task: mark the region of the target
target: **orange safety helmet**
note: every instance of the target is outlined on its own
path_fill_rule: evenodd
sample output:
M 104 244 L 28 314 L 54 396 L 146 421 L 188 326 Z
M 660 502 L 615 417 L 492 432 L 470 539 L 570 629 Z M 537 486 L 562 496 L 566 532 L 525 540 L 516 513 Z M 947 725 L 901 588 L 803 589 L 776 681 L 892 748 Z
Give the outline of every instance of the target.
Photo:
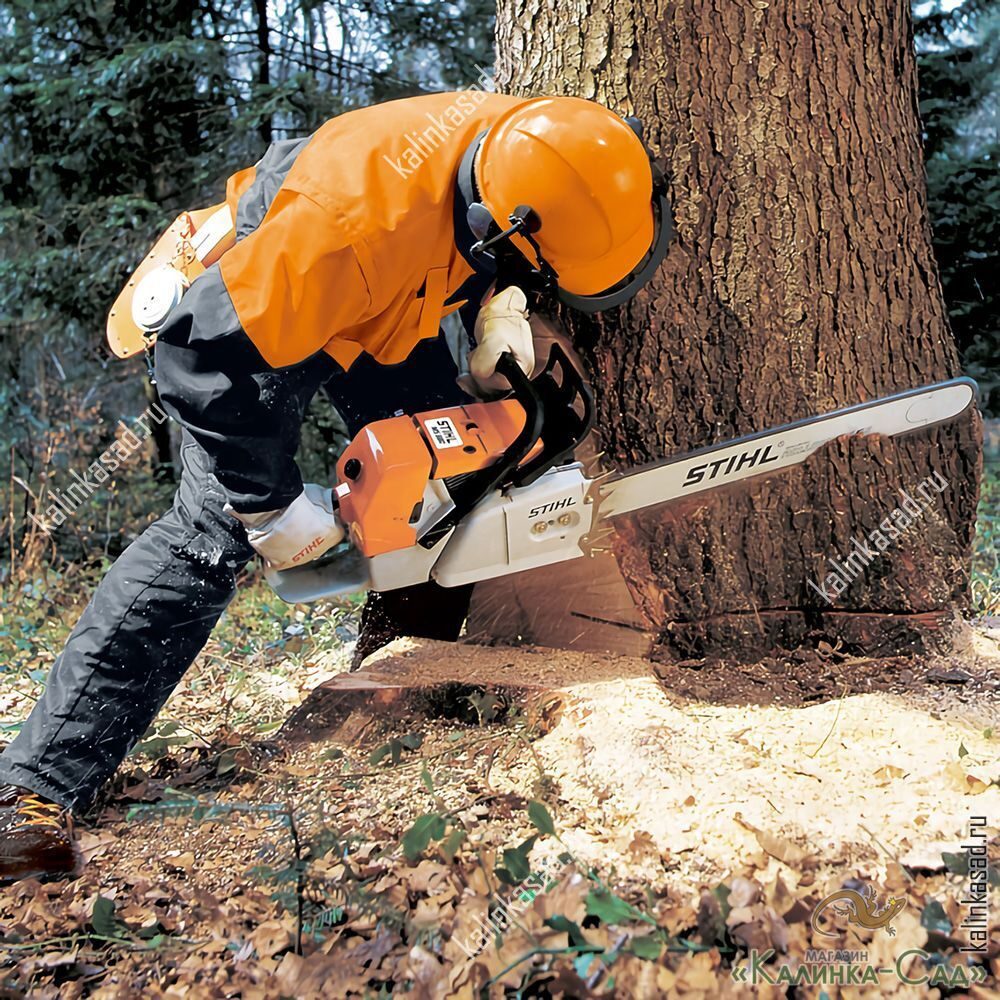
M 554 286 L 563 302 L 589 313 L 623 303 L 648 281 L 664 258 L 673 229 L 663 176 L 644 144 L 637 119 L 623 119 L 596 102 L 572 97 L 539 97 L 506 111 L 479 139 L 472 163 L 472 178 L 478 203 L 471 206 L 468 222 L 479 239 L 472 253 L 491 254 L 498 265 L 505 247 L 514 246 L 546 285 Z

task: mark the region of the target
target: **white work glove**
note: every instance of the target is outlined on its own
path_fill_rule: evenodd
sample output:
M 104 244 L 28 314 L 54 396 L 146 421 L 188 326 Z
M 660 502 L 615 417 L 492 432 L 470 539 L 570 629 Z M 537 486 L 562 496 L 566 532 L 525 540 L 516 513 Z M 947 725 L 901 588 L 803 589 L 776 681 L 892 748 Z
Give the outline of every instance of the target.
M 475 338 L 478 346 L 469 354 L 469 374 L 459 380 L 463 388 L 471 394 L 482 397 L 510 389 L 507 379 L 495 373 L 497 362 L 504 352 L 512 353 L 519 366 L 527 375 L 531 375 L 535 362 L 531 328 L 527 318 L 527 303 L 524 291 L 512 285 L 492 297 L 479 311 L 475 325 Z
M 281 570 L 304 564 L 317 558 L 344 539 L 345 532 L 334 511 L 332 500 L 332 489 L 309 483 L 291 504 L 281 510 L 248 514 L 236 512 L 228 503 L 224 509 L 246 525 L 248 541 L 273 569 Z

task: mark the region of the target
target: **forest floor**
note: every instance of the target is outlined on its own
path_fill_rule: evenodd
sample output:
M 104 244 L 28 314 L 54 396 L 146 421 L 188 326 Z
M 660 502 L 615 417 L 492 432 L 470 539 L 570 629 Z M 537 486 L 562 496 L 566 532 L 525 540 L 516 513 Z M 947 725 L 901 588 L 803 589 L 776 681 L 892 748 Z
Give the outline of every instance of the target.
M 358 606 L 290 610 L 257 583 L 245 588 L 206 650 L 95 809 L 78 824 L 88 863 L 79 879 L 43 884 L 29 881 L 0 891 L 0 997 L 280 997 L 779 996 L 796 975 L 827 983 L 799 988 L 799 996 L 1000 996 L 1000 897 L 1000 620 L 986 619 L 948 656 L 866 662 L 828 652 L 746 665 L 722 663 L 666 667 L 635 659 L 549 650 L 398 641 L 349 675 Z M 969 938 L 970 843 L 979 844 L 977 817 L 985 817 L 994 919 L 986 954 L 961 953 Z M 23 719 L 45 673 L 33 669 L 0 693 L 0 719 Z M 858 923 L 858 895 L 813 912 L 828 893 L 872 890 L 880 908 L 902 909 L 882 928 Z
M 289 607 L 250 574 L 186 679 L 77 830 L 88 862 L 77 879 L 0 888 L 0 998 L 198 998 L 482 997 L 951 996 L 1000 999 L 1000 480 L 996 446 L 984 479 L 971 583 L 978 617 L 949 655 L 866 661 L 828 648 L 750 663 L 689 661 L 673 665 L 589 653 L 400 640 L 349 674 L 361 602 Z M 10 572 L 0 593 L 0 744 L 17 732 L 104 564 L 64 568 Z M 989 929 L 983 951 L 962 951 L 976 942 L 982 854 L 988 862 Z

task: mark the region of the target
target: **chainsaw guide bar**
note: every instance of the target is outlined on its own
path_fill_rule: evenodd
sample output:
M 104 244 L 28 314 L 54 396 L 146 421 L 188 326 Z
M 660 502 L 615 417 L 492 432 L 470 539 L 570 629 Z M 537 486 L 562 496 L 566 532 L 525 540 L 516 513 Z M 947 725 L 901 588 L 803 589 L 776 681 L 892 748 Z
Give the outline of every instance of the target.
M 721 444 L 710 446 L 633 471 L 599 485 L 602 517 L 613 517 L 760 476 L 774 473 L 802 462 L 826 444 L 843 435 L 877 435 L 892 437 L 954 419 L 974 401 L 977 387 L 973 380 L 963 377 L 801 420 Z

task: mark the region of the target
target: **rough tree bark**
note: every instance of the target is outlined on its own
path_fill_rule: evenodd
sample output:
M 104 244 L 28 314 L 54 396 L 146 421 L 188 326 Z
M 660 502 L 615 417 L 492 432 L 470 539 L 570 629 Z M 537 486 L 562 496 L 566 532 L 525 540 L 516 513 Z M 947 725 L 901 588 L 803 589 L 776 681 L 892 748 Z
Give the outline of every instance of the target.
M 627 308 L 588 324 L 564 316 L 590 369 L 599 404 L 598 430 L 610 465 L 625 467 L 960 373 L 929 238 L 908 0 L 741 0 L 499 0 L 498 88 L 512 92 L 577 94 L 640 116 L 670 179 L 678 236 L 656 281 Z M 614 552 L 658 656 L 690 656 L 791 646 L 820 638 L 870 652 L 911 648 L 966 605 L 980 456 L 978 417 L 970 415 L 953 425 L 894 441 L 867 438 L 835 443 L 794 472 L 679 508 L 620 521 Z M 807 585 L 829 574 L 828 556 L 840 560 L 922 480 L 936 470 L 950 483 L 935 505 L 830 604 Z M 493 630 L 500 639 L 519 626 L 508 623 Z M 545 624 L 528 637 L 545 641 Z

